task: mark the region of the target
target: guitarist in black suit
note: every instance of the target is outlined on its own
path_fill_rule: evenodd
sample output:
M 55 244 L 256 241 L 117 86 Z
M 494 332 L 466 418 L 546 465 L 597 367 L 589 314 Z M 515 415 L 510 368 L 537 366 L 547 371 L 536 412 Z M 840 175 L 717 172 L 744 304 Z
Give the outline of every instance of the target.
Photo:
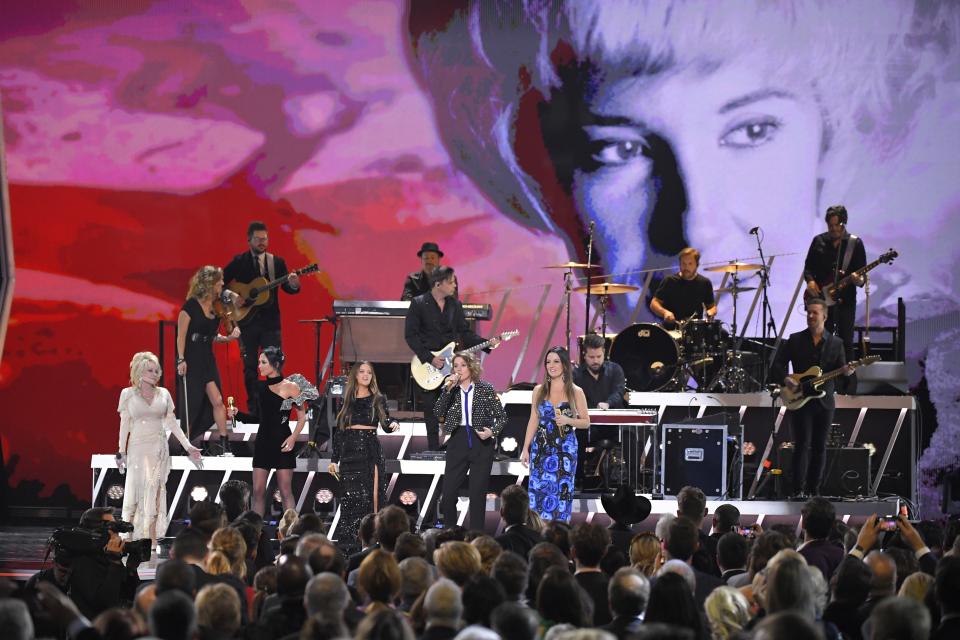
M 846 275 L 866 266 L 866 255 L 864 245 L 860 238 L 846 231 L 848 213 L 843 205 L 828 207 L 825 218 L 829 230 L 814 237 L 805 260 L 804 277 L 807 285 L 806 298 L 823 298 L 822 287 L 838 281 Z M 840 301 L 829 308 L 825 327 L 843 340 L 847 361 L 854 361 L 853 338 L 856 309 L 857 287 L 862 286 L 865 280 L 861 277 L 854 280 L 855 286 L 847 286 L 839 293 Z
M 472 331 L 464 315 L 462 305 L 455 295 L 457 284 L 453 268 L 448 266 L 437 266 L 430 275 L 431 290 L 412 299 L 405 321 L 405 341 L 422 363 L 431 363 L 439 369 L 445 365 L 443 358 L 432 356 L 432 351 L 438 351 L 451 342 L 458 342 L 458 348 L 467 348 L 482 343 L 484 339 Z M 440 388 L 433 390 L 421 390 L 429 451 L 439 450 L 439 423 L 432 412 L 441 393 Z
M 790 413 L 794 440 L 793 475 L 794 497 L 805 500 L 812 495 L 819 495 L 825 463 L 826 442 L 835 412 L 834 382 L 830 379 L 819 388 L 826 393 L 822 398 L 809 400 L 804 406 Z M 825 371 L 846 367 L 842 340 L 824 329 L 828 305 L 821 299 L 809 299 L 806 304 L 807 329 L 792 334 L 778 352 L 774 366 L 774 376 L 782 376 L 786 386 L 795 390 L 799 385 L 786 375 L 788 363 L 792 365 L 794 373 L 802 373 L 814 365 Z M 846 375 L 850 375 L 853 369 L 847 368 Z
M 269 292 L 270 298 L 267 303 L 259 307 L 239 323 L 241 327 L 241 341 L 244 369 L 244 377 L 249 413 L 260 414 L 257 404 L 258 392 L 258 357 L 261 349 L 270 346 L 281 347 L 281 327 L 278 290 L 274 289 Z M 268 234 L 266 225 L 260 221 L 254 221 L 249 224 L 247 232 L 249 250 L 235 256 L 224 269 L 224 280 L 228 286 L 232 282 L 248 283 L 262 276 L 269 281 L 289 275 L 288 280 L 280 286 L 287 294 L 297 294 L 300 290 L 300 282 L 297 273 L 290 273 L 283 258 L 267 253 Z

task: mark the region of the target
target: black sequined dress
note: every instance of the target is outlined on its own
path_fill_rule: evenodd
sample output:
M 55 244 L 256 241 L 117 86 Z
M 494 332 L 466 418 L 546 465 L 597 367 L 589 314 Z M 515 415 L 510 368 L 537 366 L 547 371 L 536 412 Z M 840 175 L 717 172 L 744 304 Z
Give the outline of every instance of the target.
M 358 533 L 360 520 L 368 514 L 385 507 L 387 482 L 384 457 L 378 438 L 378 430 L 344 428 L 357 425 L 378 426 L 386 431 L 391 421 L 384 395 L 361 397 L 353 400 L 350 413 L 334 431 L 332 461 L 338 464 L 341 478 L 340 487 L 340 523 L 338 527 L 338 544 L 347 552 L 359 549 Z M 383 410 L 378 419 L 376 405 Z M 376 495 L 376 510 L 373 502 Z

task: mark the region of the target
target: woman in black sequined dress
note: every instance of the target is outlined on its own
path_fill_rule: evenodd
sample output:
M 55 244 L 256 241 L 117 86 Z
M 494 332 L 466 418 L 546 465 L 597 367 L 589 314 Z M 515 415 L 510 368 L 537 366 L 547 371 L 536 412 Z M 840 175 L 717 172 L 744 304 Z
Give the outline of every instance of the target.
M 385 506 L 386 480 L 384 457 L 378 439 L 378 426 L 389 433 L 400 427 L 396 421 L 391 420 L 387 406 L 387 398 L 379 392 L 374 370 L 371 363 L 365 361 L 354 365 L 350 372 L 344 396 L 344 403 L 337 417 L 337 424 L 333 436 L 333 453 L 329 471 L 340 476 L 340 523 L 338 539 L 342 547 L 349 548 L 358 545 L 357 537 L 360 520 L 369 513 L 375 513 Z

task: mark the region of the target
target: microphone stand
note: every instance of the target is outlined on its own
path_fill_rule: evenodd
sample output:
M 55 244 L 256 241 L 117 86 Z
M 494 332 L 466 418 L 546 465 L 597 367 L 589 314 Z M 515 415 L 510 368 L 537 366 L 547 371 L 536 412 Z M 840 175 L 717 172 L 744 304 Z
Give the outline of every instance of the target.
M 761 360 L 760 384 L 762 389 L 767 384 L 769 360 L 767 350 L 768 346 L 767 342 L 768 338 L 768 310 L 769 312 L 769 323 L 773 323 L 773 314 L 769 304 L 768 295 L 768 287 L 770 282 L 768 268 L 763 252 L 760 234 L 759 227 L 754 235 L 757 241 L 758 251 L 762 267 L 759 274 L 761 280 L 762 310 L 762 321 L 763 325 L 761 339 L 763 346 L 763 352 Z

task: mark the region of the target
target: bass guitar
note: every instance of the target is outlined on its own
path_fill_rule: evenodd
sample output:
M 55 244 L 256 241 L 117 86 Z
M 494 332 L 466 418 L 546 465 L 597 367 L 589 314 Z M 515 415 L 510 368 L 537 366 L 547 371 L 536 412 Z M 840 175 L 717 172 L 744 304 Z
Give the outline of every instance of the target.
M 851 273 L 845 276 L 836 282 L 821 283 L 821 295 L 829 307 L 844 301 L 840 294 L 856 280 L 862 277 L 881 264 L 891 263 L 898 256 L 898 252 L 892 249 L 882 254 L 878 259 Z M 804 295 L 808 299 L 814 296 L 808 292 Z
M 804 406 L 809 400 L 823 397 L 826 393 L 819 388 L 826 382 L 844 374 L 847 367 L 855 369 L 861 366 L 866 366 L 880 360 L 880 356 L 872 355 L 852 362 L 845 366 L 823 374 L 821 368 L 817 366 L 812 366 L 804 372 L 791 374 L 788 377 L 798 383 L 798 387 L 793 389 L 785 385 L 780 388 L 779 396 L 783 405 L 789 410 L 797 410 Z
M 451 342 L 438 351 L 431 352 L 434 357 L 440 357 L 444 359 L 444 365 L 440 368 L 434 367 L 431 362 L 424 363 L 415 355 L 411 361 L 411 374 L 420 387 L 426 390 L 432 390 L 438 388 L 446 377 L 452 370 L 452 361 L 456 353 L 474 353 L 491 345 L 494 339 L 491 339 L 469 348 L 457 351 L 455 342 Z M 501 333 L 497 337 L 502 341 L 508 341 L 519 334 L 518 329 Z
M 273 280 L 269 280 L 265 277 L 259 277 L 247 283 L 233 281 L 224 287 L 237 294 L 230 310 L 230 320 L 243 326 L 255 313 L 259 307 L 269 302 L 271 291 L 287 282 L 293 273 L 299 276 L 317 272 L 320 268 L 314 263 Z

